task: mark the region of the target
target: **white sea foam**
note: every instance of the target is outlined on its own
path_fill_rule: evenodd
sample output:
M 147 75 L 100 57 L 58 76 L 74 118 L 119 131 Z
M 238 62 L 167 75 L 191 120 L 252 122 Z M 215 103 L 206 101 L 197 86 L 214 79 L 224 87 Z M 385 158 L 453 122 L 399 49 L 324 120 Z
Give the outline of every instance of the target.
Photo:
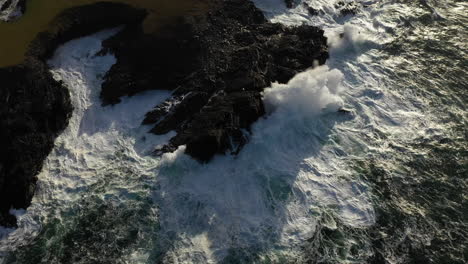
M 325 109 L 336 112 L 341 107 L 343 103 L 339 96 L 341 88 L 340 86 L 343 76 L 341 72 L 337 70 L 331 70 L 326 66 L 322 66 L 299 74 L 295 77 L 287 84 L 282 84 L 274 83 L 271 88 L 264 89 L 264 102 L 268 112 L 278 111 L 285 112 L 291 119 L 298 115 L 308 115 L 315 116 L 320 113 Z

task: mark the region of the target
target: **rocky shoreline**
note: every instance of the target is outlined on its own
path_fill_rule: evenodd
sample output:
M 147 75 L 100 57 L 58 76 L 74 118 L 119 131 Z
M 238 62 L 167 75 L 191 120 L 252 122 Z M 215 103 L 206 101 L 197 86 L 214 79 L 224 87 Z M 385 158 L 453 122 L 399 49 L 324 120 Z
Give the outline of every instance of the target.
M 273 82 L 285 83 L 297 73 L 313 66 L 317 62 L 322 65 L 329 56 L 322 30 L 309 26 L 291 28 L 268 22 L 261 11 L 257 9 L 251 1 L 238 0 L 214 1 L 214 8 L 201 15 L 186 17 L 179 17 L 156 32 L 146 33 L 141 26 L 147 12 L 123 4 L 109 3 L 98 3 L 67 10 L 58 17 L 47 32 L 40 33 L 30 46 L 26 61 L 21 65 L 0 69 L 4 88 L 0 89 L 0 121 L 2 146 L 6 146 L 0 152 L 0 225 L 15 226 L 15 219 L 7 212 L 12 208 L 26 208 L 30 203 L 34 192 L 37 174 L 41 169 L 44 160 L 52 149 L 54 140 L 65 127 L 72 111 L 68 91 L 52 78 L 45 63 L 58 46 L 69 40 L 81 37 L 106 28 L 127 25 L 123 30 L 103 43 L 105 48 L 102 53 L 110 52 L 116 55 L 117 62 L 106 75 L 101 94 L 103 104 L 117 104 L 122 96 L 133 95 L 145 90 L 164 89 L 173 91 L 173 97 L 156 107 L 147 114 L 143 123 L 153 125 L 152 133 L 163 134 L 173 130 L 178 133 L 162 149 L 155 149 L 156 154 L 172 151 L 182 145 L 187 145 L 186 153 L 199 161 L 208 162 L 215 154 L 238 153 L 248 140 L 250 126 L 265 113 L 261 95 L 262 90 Z
M 101 96 L 104 104 L 118 103 L 121 96 L 135 94 L 143 90 L 154 89 L 165 89 L 174 91 L 173 96 L 145 116 L 144 124 L 153 124 L 152 132 L 156 134 L 164 134 L 175 130 L 178 134 L 170 140 L 169 144 L 154 152 L 158 154 L 173 151 L 182 145 L 186 145 L 186 153 L 199 161 L 207 162 L 216 154 L 237 153 L 248 140 L 250 125 L 265 114 L 261 92 L 273 82 L 286 83 L 297 73 L 313 66 L 314 61 L 322 65 L 328 57 L 326 42 L 323 31 L 315 27 L 305 26 L 291 28 L 268 22 L 261 11 L 256 8 L 252 2 L 240 0 L 230 0 L 219 3 L 216 9 L 204 16 L 184 18 L 162 29 L 156 34 L 144 34 L 141 30 L 128 28 L 103 43 L 107 50 L 117 55 L 118 61 L 108 73 L 102 86 Z
M 146 14 L 143 10 L 136 10 L 121 4 L 100 3 L 93 5 L 71 9 L 58 16 L 49 31 L 41 33 L 32 43 L 26 60 L 20 65 L 0 69 L 0 78 L 2 85 L 0 92 L 0 153 L 0 226 L 16 226 L 16 219 L 8 213 L 10 209 L 28 208 L 34 193 L 38 174 L 42 167 L 43 162 L 53 148 L 54 140 L 67 125 L 72 109 L 68 90 L 59 83 L 53 79 L 46 62 L 56 48 L 63 43 L 75 38 L 81 37 L 109 27 L 114 27 L 125 24 L 140 23 Z M 102 12 L 107 12 L 113 14 L 105 17 L 101 16 Z

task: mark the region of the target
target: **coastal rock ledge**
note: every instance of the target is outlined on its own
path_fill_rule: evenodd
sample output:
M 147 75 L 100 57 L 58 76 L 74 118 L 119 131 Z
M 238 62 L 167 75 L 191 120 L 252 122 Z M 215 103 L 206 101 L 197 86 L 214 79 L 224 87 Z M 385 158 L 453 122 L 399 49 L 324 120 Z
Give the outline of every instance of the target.
M 102 104 L 118 104 L 121 96 L 131 96 L 146 90 L 162 89 L 173 91 L 172 97 L 148 112 L 143 122 L 153 126 L 151 133 L 160 134 L 176 131 L 175 135 L 166 146 L 155 150 L 155 155 L 173 151 L 181 145 L 186 145 L 186 153 L 202 162 L 208 162 L 215 154 L 238 153 L 249 138 L 250 126 L 266 113 L 260 93 L 273 82 L 286 83 L 296 74 L 316 64 L 324 64 L 329 55 L 323 30 L 310 26 L 289 27 L 268 22 L 261 11 L 257 9 L 251 1 L 241 0 L 212 1 L 211 6 L 206 12 L 192 16 L 181 16 L 152 32 L 144 32 L 143 23 L 147 12 L 123 4 L 111 3 L 98 3 L 70 9 L 59 15 L 48 31 L 42 33 L 32 42 L 25 62 L 21 65 L 0 69 L 0 76 L 2 80 L 0 116 L 1 139 L 0 162 L 0 225 L 15 225 L 14 218 L 7 213 L 12 208 L 26 208 L 30 203 L 35 188 L 36 176 L 42 167 L 42 163 L 52 149 L 55 138 L 66 127 L 71 111 L 69 94 L 61 84 L 53 80 L 45 62 L 57 47 L 65 42 L 106 28 L 125 25 L 121 31 L 103 43 L 104 48 L 99 55 L 113 52 L 117 60 L 105 77 L 101 93 Z
M 251 1 L 237 0 L 229 0 L 217 2 L 215 7 L 204 15 L 181 18 L 153 34 L 146 34 L 139 28 L 127 28 L 103 43 L 107 52 L 111 52 L 117 56 L 117 62 L 108 73 L 102 86 L 101 96 L 104 104 L 117 104 L 121 96 L 135 94 L 143 90 L 156 89 L 165 89 L 174 91 L 172 97 L 156 107 L 147 114 L 143 123 L 153 125 L 152 133 L 163 134 L 173 131 L 178 132 L 167 145 L 154 152 L 158 154 L 173 151 L 182 145 L 186 145 L 186 153 L 199 161 L 207 162 L 216 154 L 237 153 L 248 140 L 251 124 L 265 113 L 261 92 L 273 82 L 287 83 L 295 74 L 313 66 L 314 61 L 322 65 L 328 57 L 326 40 L 321 29 L 309 26 L 290 27 L 268 22 L 261 11 Z

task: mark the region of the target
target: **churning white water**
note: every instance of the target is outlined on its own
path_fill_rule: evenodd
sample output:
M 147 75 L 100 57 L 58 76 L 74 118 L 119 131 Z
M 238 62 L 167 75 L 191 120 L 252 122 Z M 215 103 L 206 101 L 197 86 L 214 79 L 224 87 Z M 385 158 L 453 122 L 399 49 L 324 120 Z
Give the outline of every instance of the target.
M 10 0 L 12 1 L 4 0 L 0 0 L 0 10 L 1 8 L 0 15 L 0 21 L 8 21 L 15 18 L 20 17 L 22 14 L 21 10 L 18 8 L 18 4 L 19 0 Z M 9 4 L 9 6 L 5 5 Z
M 275 84 L 265 90 L 264 97 L 269 115 L 254 125 L 251 140 L 237 157 L 219 156 L 207 165 L 201 165 L 179 152 L 167 156 L 158 178 L 158 188 L 155 192 L 155 199 L 160 206 L 161 227 L 165 232 L 178 234 L 177 247 L 173 253 L 173 257 L 187 262 L 198 254 L 212 259 L 200 259 L 200 261 L 213 261 L 221 259 L 231 250 L 255 248 L 269 254 L 271 249 L 276 249 L 275 254 L 295 254 L 294 249 L 313 234 L 317 216 L 323 213 L 324 208 L 334 208 L 346 223 L 353 226 L 370 225 L 374 221 L 373 210 L 366 193 L 366 186 L 346 170 L 346 154 L 336 142 L 331 141 L 334 124 L 348 120 L 352 117 L 337 112 L 343 103 L 340 97 L 342 73 L 323 66 L 297 75 L 287 84 Z M 180 255 L 180 249 L 188 256 Z
M 390 171 L 393 167 L 390 153 L 402 138 L 416 138 L 429 129 L 435 131 L 442 128 L 423 113 L 424 103 L 415 95 L 387 88 L 391 83 L 386 80 L 385 67 L 392 67 L 400 62 L 393 60 L 379 61 L 379 47 L 392 40 L 392 33 L 398 25 L 398 20 L 390 19 L 386 11 L 405 7 L 397 2 L 363 1 L 368 6 L 354 17 L 340 17 L 335 6 L 327 1 L 306 1 L 323 12 L 317 16 L 310 16 L 302 4 L 291 10 L 285 8 L 282 0 L 256 0 L 256 4 L 274 21 L 290 25 L 305 23 L 324 27 L 329 38 L 331 57 L 327 64 L 298 74 L 287 84 L 272 84 L 263 94 L 268 114 L 253 126 L 251 139 L 238 156 L 218 156 L 208 164 L 200 164 L 184 154 L 184 147 L 161 157 L 153 157 L 150 152 L 156 145 L 165 143 L 173 133 L 157 137 L 146 132 L 149 128 L 140 125 L 145 113 L 169 96 L 168 92 L 154 91 L 124 99 L 119 105 L 102 107 L 99 98 L 101 79 L 116 60 L 112 55 L 96 56 L 101 47 L 101 41 L 116 32 L 111 30 L 69 42 L 58 49 L 50 62 L 54 76 L 69 88 L 74 108 L 69 127 L 60 135 L 39 176 L 38 188 L 32 204 L 25 212 L 17 211 L 19 229 L 4 230 L 0 243 L 0 252 L 12 251 L 38 234 L 42 226 L 54 219 L 64 222 L 77 216 L 66 212 L 70 207 L 80 207 L 87 197 L 97 197 L 105 203 L 131 207 L 135 199 L 150 198 L 147 213 L 132 224 L 140 230 L 136 239 L 147 246 L 129 246 L 122 258 L 126 263 L 144 263 L 158 260 L 177 263 L 216 263 L 242 252 L 250 252 L 277 262 L 284 258 L 299 258 L 304 241 L 314 234 L 318 221 L 332 229 L 336 226 L 335 217 L 344 225 L 360 228 L 374 224 L 375 217 L 368 185 L 349 165 L 356 160 L 379 159 L 385 161 Z M 149 224 L 159 227 L 155 234 L 142 231 Z M 349 109 L 350 113 L 337 112 L 342 108 Z

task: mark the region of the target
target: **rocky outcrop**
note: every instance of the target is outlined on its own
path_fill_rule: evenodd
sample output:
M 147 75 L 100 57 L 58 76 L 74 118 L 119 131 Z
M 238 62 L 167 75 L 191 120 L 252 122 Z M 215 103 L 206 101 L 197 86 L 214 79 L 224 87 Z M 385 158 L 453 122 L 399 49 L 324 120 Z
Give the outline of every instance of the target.
M 173 97 L 158 106 L 145 117 L 144 124 L 153 124 L 152 133 L 163 134 L 173 130 L 178 133 L 165 147 L 155 150 L 158 154 L 174 150 L 181 145 L 186 145 L 186 153 L 201 161 L 208 161 L 216 154 L 237 153 L 247 141 L 251 124 L 265 113 L 261 95 L 262 90 L 273 82 L 285 83 L 297 73 L 313 66 L 314 60 L 323 65 L 328 56 L 326 42 L 322 30 L 310 26 L 288 27 L 268 22 L 261 11 L 256 8 L 252 2 L 241 0 L 226 0 L 218 3 L 216 8 L 202 16 L 183 18 L 153 34 L 144 34 L 140 28 L 128 28 L 104 43 L 105 48 L 117 55 L 117 63 L 110 70 L 103 85 L 101 94 L 104 104 L 114 104 L 119 102 L 119 97 L 150 89 L 164 89 L 173 90 Z
M 318 15 L 322 13 L 323 13 L 323 11 L 312 7 L 307 3 L 304 2 L 303 5 L 304 8 L 308 11 L 309 15 L 314 16 Z
M 0 68 L 1 89 L 0 94 L 0 225 L 12 226 L 16 224 L 15 218 L 8 213 L 11 208 L 27 208 L 31 201 L 37 180 L 36 176 L 41 169 L 44 160 L 52 149 L 55 138 L 66 127 L 68 118 L 72 110 L 68 91 L 59 83 L 53 79 L 45 62 L 59 45 L 67 41 L 110 27 L 128 24 L 140 24 L 145 16 L 145 11 L 133 9 L 123 4 L 99 3 L 92 5 L 70 9 L 58 16 L 49 30 L 40 34 L 31 44 L 27 58 L 23 64 L 16 66 L 4 68 Z M 101 15 L 106 12 L 106 16 Z
M 71 106 L 68 91 L 53 79 L 44 63 L 34 59 L 30 59 L 25 63 L 19 66 L 0 69 L 0 80 L 2 80 L 2 86 L 0 90 L 0 147 L 0 197 L 0 224 L 15 225 L 15 218 L 7 213 L 12 208 L 26 208 L 31 201 L 35 188 L 36 176 L 42 167 L 42 163 L 52 149 L 54 141 L 59 132 L 66 127 L 68 117 L 71 112 Z

